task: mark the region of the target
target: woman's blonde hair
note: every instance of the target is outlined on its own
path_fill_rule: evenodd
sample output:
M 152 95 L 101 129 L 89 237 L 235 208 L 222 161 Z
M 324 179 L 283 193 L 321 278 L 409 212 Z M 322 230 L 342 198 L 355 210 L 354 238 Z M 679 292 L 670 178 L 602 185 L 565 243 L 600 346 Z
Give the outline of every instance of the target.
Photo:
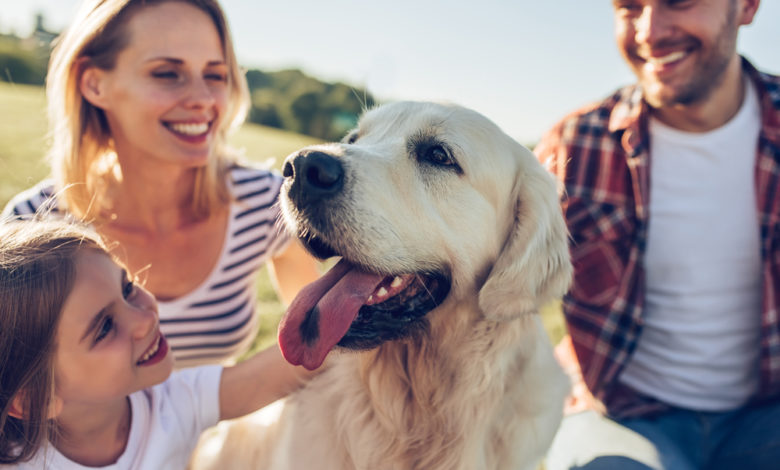
M 233 160 L 226 141 L 229 131 L 239 126 L 243 121 L 249 106 L 249 95 L 245 78 L 237 63 L 233 43 L 224 13 L 216 0 L 84 0 L 72 23 L 57 41 L 52 53 L 46 81 L 50 135 L 52 144 L 48 155 L 55 183 L 59 189 L 69 188 L 61 194 L 61 202 L 71 214 L 83 219 L 99 218 L 111 176 L 116 164 L 110 132 L 104 112 L 91 104 L 82 96 L 79 81 L 88 65 L 111 71 L 115 65 L 117 56 L 127 45 L 130 39 L 126 26 L 133 13 L 149 5 L 175 1 L 192 5 L 207 13 L 213 20 L 221 40 L 228 69 L 228 105 L 220 127 L 216 133 L 216 153 L 203 168 L 197 168 L 191 208 L 194 218 L 206 218 L 215 208 L 230 200 L 225 175 Z
M 76 275 L 76 255 L 83 250 L 93 250 L 108 255 L 107 248 L 98 235 L 83 226 L 61 220 L 35 221 L 7 221 L 0 221 L 0 463 L 13 463 L 30 459 L 39 448 L 55 438 L 55 426 L 48 417 L 54 390 L 54 357 L 56 349 L 56 336 L 63 305 L 73 287 Z M 16 396 L 21 400 L 22 417 L 10 416 L 11 409 Z

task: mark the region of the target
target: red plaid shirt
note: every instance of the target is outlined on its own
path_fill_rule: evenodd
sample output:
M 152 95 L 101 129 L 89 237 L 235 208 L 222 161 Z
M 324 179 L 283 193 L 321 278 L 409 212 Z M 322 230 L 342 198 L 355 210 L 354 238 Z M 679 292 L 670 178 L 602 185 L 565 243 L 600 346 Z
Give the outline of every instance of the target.
M 648 110 L 638 86 L 630 86 L 619 90 L 604 101 L 577 111 L 566 117 L 545 135 L 535 149 L 536 154 L 565 185 L 562 204 L 572 238 L 571 253 L 575 269 L 573 287 L 563 300 L 564 314 L 584 380 L 593 395 L 604 403 L 609 414 L 618 418 L 661 411 L 667 406 L 647 396 L 641 396 L 616 380 L 635 349 L 643 325 L 644 283 L 644 255 L 647 241 L 650 155 L 649 151 Z M 780 323 L 778 319 L 778 294 L 780 290 L 780 78 L 759 72 L 743 58 L 743 68 L 756 86 L 759 95 L 762 117 L 755 172 L 760 233 L 762 281 L 762 325 L 760 349 L 761 384 L 758 399 L 780 396 Z

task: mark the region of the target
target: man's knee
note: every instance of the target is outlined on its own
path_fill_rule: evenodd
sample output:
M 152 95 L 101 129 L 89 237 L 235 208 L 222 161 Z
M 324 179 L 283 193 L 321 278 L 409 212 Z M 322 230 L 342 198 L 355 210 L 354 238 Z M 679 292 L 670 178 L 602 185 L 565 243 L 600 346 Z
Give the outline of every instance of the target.
M 546 470 L 562 470 L 577 469 L 600 470 L 620 469 L 637 470 L 664 470 L 655 445 L 643 436 L 595 412 L 589 411 L 565 417 L 545 460 Z
M 627 457 L 623 456 L 599 456 L 581 465 L 577 465 L 572 467 L 568 467 L 569 470 L 657 470 L 657 469 Z M 546 470 L 552 470 L 549 466 Z

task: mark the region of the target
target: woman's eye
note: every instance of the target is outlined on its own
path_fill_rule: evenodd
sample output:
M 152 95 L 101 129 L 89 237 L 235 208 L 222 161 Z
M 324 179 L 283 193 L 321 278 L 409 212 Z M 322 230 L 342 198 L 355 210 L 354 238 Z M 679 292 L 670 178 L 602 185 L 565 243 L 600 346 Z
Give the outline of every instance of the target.
M 206 80 L 213 81 L 223 82 L 227 82 L 227 76 L 226 74 L 218 73 L 209 73 L 204 76 Z
M 114 328 L 115 324 L 112 316 L 110 315 L 105 316 L 98 329 L 97 334 L 95 339 L 95 343 L 97 343 L 104 339 Z
M 175 80 L 179 78 L 179 74 L 177 72 L 171 71 L 157 71 L 152 73 L 152 76 L 159 79 L 168 80 Z

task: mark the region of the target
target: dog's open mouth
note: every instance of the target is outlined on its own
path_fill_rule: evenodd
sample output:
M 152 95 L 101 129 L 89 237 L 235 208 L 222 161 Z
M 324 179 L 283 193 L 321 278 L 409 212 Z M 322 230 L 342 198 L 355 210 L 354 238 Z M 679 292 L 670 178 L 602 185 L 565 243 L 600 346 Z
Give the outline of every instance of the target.
M 408 334 L 424 322 L 424 316 L 439 305 L 450 291 L 450 280 L 442 273 L 418 273 L 391 275 L 371 273 L 343 259 L 321 278 L 305 287 L 292 302 L 279 326 L 279 344 L 284 356 L 290 363 L 312 369 L 319 367 L 330 350 L 337 345 L 353 349 L 366 349 L 378 346 L 384 342 L 400 338 Z

